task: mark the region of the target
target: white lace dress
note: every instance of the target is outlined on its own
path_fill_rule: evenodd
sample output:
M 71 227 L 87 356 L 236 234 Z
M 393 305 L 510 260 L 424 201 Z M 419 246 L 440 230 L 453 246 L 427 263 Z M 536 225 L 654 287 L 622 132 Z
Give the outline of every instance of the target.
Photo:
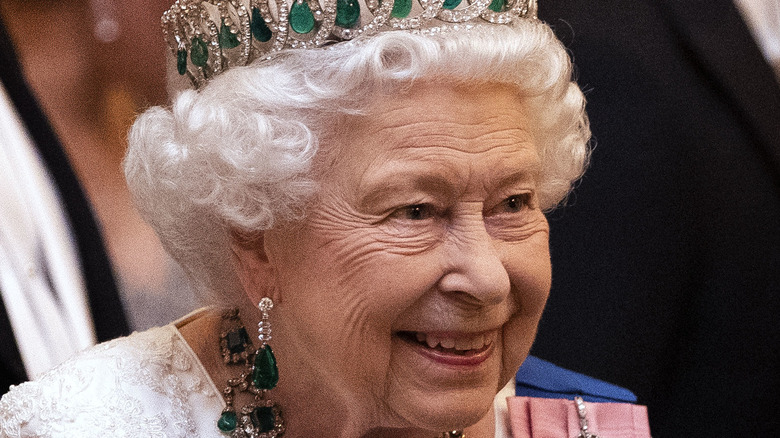
M 138 333 L 93 347 L 46 373 L 36 380 L 13 387 L 0 401 L 0 438 L 23 437 L 94 437 L 165 438 L 224 437 L 215 424 L 224 406 L 224 401 L 194 353 L 173 324 Z

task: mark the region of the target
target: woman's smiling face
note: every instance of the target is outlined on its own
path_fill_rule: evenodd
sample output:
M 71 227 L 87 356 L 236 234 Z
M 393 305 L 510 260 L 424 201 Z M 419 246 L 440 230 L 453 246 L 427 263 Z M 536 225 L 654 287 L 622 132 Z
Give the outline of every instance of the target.
M 471 87 L 419 83 L 404 93 L 383 99 L 372 106 L 367 116 L 347 116 L 336 129 L 338 141 L 324 139 L 321 147 L 333 151 L 318 194 L 302 224 L 279 227 L 265 233 L 265 246 L 279 300 L 273 314 L 275 328 L 273 346 L 279 358 L 282 378 L 311 380 L 333 397 L 334 406 L 345 407 L 355 416 L 383 426 L 446 430 L 473 424 L 486 414 L 497 391 L 511 379 L 531 347 L 550 286 L 548 224 L 536 201 L 541 160 L 521 102 L 510 87 L 494 85 Z

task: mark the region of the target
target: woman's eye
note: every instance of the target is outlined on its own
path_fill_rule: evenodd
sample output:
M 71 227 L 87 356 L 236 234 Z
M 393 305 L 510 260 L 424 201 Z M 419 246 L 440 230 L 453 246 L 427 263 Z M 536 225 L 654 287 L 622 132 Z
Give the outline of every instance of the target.
M 529 205 L 530 198 L 530 194 L 523 194 L 519 195 L 515 195 L 511 196 L 502 202 L 499 206 L 499 212 L 506 213 L 512 213 L 519 212 Z
M 434 207 L 428 204 L 417 204 L 413 205 L 407 206 L 395 211 L 392 215 L 398 218 L 415 221 L 425 220 L 434 216 Z

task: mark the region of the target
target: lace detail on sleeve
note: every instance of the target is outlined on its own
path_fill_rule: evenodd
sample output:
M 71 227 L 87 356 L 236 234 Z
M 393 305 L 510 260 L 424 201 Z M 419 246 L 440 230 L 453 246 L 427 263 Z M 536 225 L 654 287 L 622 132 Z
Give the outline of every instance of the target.
M 39 380 L 14 387 L 0 400 L 0 438 L 23 437 L 113 437 L 144 438 L 203 437 L 220 436 L 215 427 L 208 427 L 201 418 L 218 418 L 222 403 L 208 377 L 202 372 L 191 352 L 171 325 L 139 333 L 91 348 L 42 376 Z

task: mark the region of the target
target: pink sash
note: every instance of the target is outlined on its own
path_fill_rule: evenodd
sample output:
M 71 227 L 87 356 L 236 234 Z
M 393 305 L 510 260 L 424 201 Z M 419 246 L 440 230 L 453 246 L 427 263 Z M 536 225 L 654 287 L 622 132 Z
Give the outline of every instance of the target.
M 511 429 L 513 438 L 576 438 L 580 433 L 580 420 L 575 402 L 567 399 L 552 399 L 516 396 L 507 398 Z M 627 403 L 597 403 L 585 402 L 589 432 L 601 438 L 651 438 L 646 407 Z

